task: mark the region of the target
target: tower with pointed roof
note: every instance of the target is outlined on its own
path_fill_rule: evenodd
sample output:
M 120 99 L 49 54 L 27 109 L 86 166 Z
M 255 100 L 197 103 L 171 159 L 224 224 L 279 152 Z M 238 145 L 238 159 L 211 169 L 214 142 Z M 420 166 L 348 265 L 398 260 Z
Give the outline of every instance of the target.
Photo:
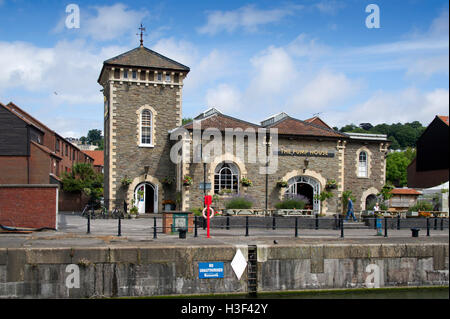
M 140 203 L 141 199 L 145 199 L 144 204 L 138 206 L 140 213 L 151 213 L 161 211 L 163 199 L 175 196 L 169 187 L 164 187 L 163 181 L 174 180 L 176 168 L 170 161 L 170 148 L 168 131 L 181 125 L 182 115 L 182 94 L 183 82 L 190 70 L 188 67 L 145 47 L 142 38 L 143 28 L 141 24 L 141 41 L 139 47 L 105 61 L 97 82 L 103 87 L 104 101 L 104 127 L 105 147 L 104 170 L 104 198 L 109 209 L 122 208 L 125 200 L 129 208 L 132 203 Z

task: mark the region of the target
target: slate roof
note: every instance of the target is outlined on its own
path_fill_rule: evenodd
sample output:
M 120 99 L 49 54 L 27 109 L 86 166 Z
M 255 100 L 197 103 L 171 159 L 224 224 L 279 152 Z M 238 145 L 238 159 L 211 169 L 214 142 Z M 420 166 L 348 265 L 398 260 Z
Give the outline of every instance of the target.
M 168 58 L 158 53 L 143 46 L 141 46 L 134 49 L 107 60 L 104 61 L 104 65 L 132 66 L 135 67 L 146 67 L 151 68 L 166 69 L 189 72 L 190 68 L 182 64 Z
M 245 131 L 247 128 L 251 128 L 255 130 L 262 127 L 258 125 L 248 122 L 247 122 L 218 112 L 204 118 L 198 119 L 201 123 L 201 129 L 203 130 L 209 128 L 216 128 L 223 132 L 227 128 L 235 129 L 240 128 Z M 192 131 L 194 122 L 189 122 L 182 127 Z
M 333 130 L 324 126 L 296 119 L 289 116 L 287 116 L 282 119 L 272 124 L 267 126 L 267 128 L 278 128 L 278 135 L 299 135 L 306 136 L 329 137 L 348 138 L 348 135 Z

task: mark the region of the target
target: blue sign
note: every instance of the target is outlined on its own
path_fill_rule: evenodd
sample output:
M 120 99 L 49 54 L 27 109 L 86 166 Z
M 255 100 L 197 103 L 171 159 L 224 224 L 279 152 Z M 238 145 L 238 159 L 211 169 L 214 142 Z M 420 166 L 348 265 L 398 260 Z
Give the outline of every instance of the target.
M 199 265 L 199 279 L 220 278 L 224 278 L 224 263 L 222 262 L 201 262 L 197 265 Z

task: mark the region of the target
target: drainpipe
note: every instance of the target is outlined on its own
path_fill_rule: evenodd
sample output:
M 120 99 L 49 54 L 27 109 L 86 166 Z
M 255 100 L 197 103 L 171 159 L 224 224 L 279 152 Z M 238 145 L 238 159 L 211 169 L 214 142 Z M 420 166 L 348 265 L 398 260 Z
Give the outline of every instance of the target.
M 266 165 L 265 184 L 265 209 L 267 213 L 268 207 L 268 176 L 269 158 L 269 146 L 270 136 L 266 130 Z

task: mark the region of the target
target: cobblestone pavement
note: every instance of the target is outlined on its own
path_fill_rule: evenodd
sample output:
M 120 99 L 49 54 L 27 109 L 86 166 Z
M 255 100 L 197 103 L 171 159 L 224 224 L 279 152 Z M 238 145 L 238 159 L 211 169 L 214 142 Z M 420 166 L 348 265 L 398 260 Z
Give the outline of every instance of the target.
M 233 228 L 229 230 L 216 228 L 211 229 L 211 238 L 206 238 L 206 231 L 202 227 L 198 227 L 198 237 L 194 237 L 194 232 L 188 233 L 185 239 L 181 239 L 178 234 L 163 234 L 161 230 L 162 222 L 160 218 L 157 219 L 157 238 L 154 238 L 153 228 L 154 224 L 153 218 L 126 219 L 121 221 L 121 237 L 118 236 L 118 220 L 112 219 L 91 219 L 90 234 L 86 234 L 88 220 L 77 215 L 65 214 L 60 214 L 58 231 L 45 231 L 26 234 L 0 233 L 0 248 L 25 247 L 73 247 L 80 246 L 84 247 L 115 246 L 164 245 L 176 246 L 183 245 L 235 245 L 262 244 L 273 245 L 325 243 L 329 244 L 338 243 L 353 243 L 357 244 L 366 243 L 378 244 L 383 243 L 389 244 L 418 243 L 449 243 L 449 230 L 431 229 L 429 238 L 426 229 L 420 229 L 419 236 L 413 239 L 411 229 L 388 229 L 388 237 L 384 237 L 384 229 L 382 236 L 378 236 L 375 229 L 345 229 L 343 239 L 340 230 L 324 229 L 298 229 L 298 236 L 296 239 L 294 228 L 278 228 L 274 230 L 270 228 L 249 228 L 249 236 L 245 236 L 245 228 L 243 224 L 240 228 Z

